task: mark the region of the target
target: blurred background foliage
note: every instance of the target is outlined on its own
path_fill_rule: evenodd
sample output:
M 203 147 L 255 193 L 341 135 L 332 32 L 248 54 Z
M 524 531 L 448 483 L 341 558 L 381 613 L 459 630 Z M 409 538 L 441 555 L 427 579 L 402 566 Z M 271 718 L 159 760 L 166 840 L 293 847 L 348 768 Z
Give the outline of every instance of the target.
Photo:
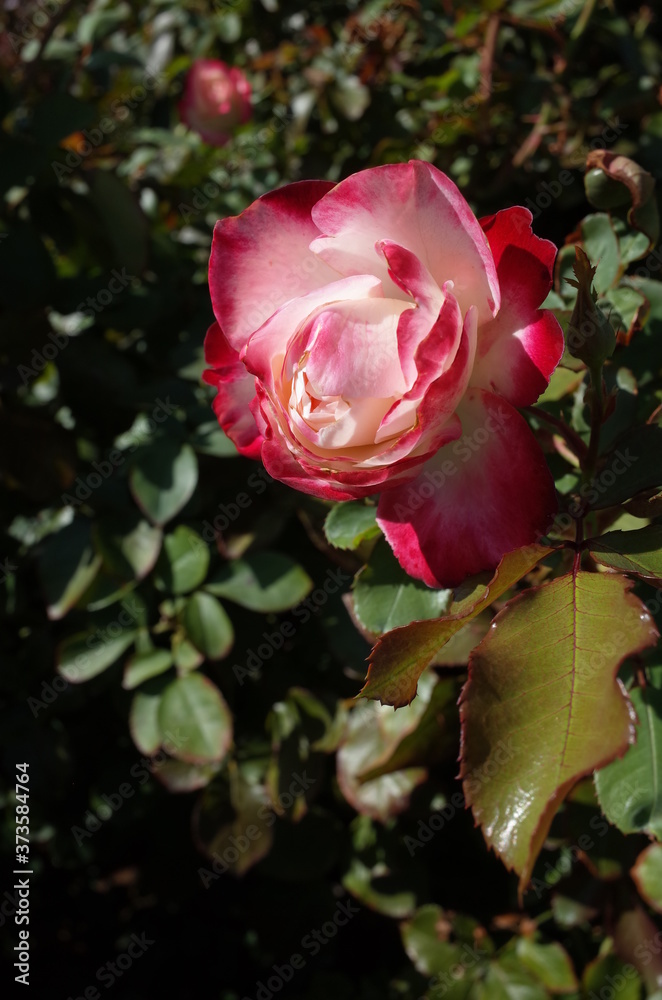
M 212 319 L 206 272 L 213 224 L 279 184 L 310 176 L 337 180 L 368 165 L 427 158 L 454 178 L 480 216 L 513 204 L 529 205 L 537 233 L 564 245 L 552 304 L 569 315 L 572 295 L 562 282 L 578 239 L 601 261 L 598 290 L 618 320 L 622 343 L 610 373 L 622 390 L 612 440 L 662 401 L 662 296 L 653 260 L 645 277 L 630 274 L 646 250 L 615 216 L 593 213 L 582 183 L 587 154 L 602 147 L 631 156 L 655 177 L 660 175 L 662 28 L 655 5 L 625 2 L 396 0 L 346 4 L 292 0 L 117 3 L 4 0 L 0 44 L 0 310 L 0 469 L 4 523 L 1 559 L 2 637 L 3 843 L 13 849 L 14 764 L 30 762 L 33 877 L 30 926 L 35 996 L 76 996 L 111 985 L 117 998 L 295 998 L 537 1000 L 557 994 L 624 998 L 653 995 L 660 984 L 661 847 L 640 853 L 661 830 L 658 802 L 624 834 L 603 820 L 591 782 L 581 782 L 555 821 L 521 912 L 514 879 L 487 850 L 464 805 L 457 774 L 457 700 L 468 654 L 491 620 L 486 611 L 443 649 L 444 673 L 426 672 L 413 705 L 400 711 L 353 699 L 363 682 L 370 642 L 388 628 L 445 612 L 452 596 L 406 580 L 378 535 L 371 507 L 329 515 L 329 506 L 288 490 L 238 454 L 213 419 L 210 389 L 201 384 L 203 336 Z M 253 84 L 254 116 L 222 149 L 207 146 L 178 120 L 177 106 L 187 68 L 203 56 L 241 67 Z M 586 435 L 581 365 L 560 368 L 544 405 Z M 109 984 L 96 973 L 126 951 L 134 933 L 153 943 Z M 16 941 L 11 890 L 0 909 L 7 958 Z M 571 471 L 550 455 L 560 489 L 570 489 Z M 293 954 L 304 957 L 288 979 Z

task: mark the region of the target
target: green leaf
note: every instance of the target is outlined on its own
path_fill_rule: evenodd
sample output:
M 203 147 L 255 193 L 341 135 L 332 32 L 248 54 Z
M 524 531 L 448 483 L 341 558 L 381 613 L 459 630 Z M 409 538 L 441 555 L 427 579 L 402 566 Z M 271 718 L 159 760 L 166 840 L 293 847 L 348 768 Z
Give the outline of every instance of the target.
M 606 301 L 615 307 L 607 314 L 616 334 L 621 331 L 627 334 L 636 329 L 640 328 L 649 309 L 649 304 L 644 296 L 635 289 L 627 286 L 619 286 L 608 291 Z M 600 305 L 604 308 L 606 304 L 604 300 Z
M 229 784 L 217 782 L 202 795 L 196 817 L 196 840 L 204 845 L 208 855 L 224 866 L 222 870 L 210 864 L 207 870 L 210 883 L 204 881 L 204 869 L 199 870 L 204 884 L 212 884 L 211 879 L 227 870 L 238 876 L 242 875 L 268 854 L 272 846 L 275 815 L 269 802 L 261 777 L 260 771 L 249 763 L 238 766 L 230 760 L 228 767 Z M 242 842 L 243 848 L 238 850 L 236 844 Z
M 452 977 L 458 980 L 458 985 L 468 987 L 481 970 L 482 959 L 487 957 L 487 952 L 483 953 L 479 948 L 446 940 L 447 931 L 450 927 L 450 919 L 438 905 L 428 904 L 418 909 L 413 918 L 401 924 L 401 934 L 405 951 L 419 973 L 427 977 L 437 976 L 442 977 L 453 969 L 464 974 Z M 458 995 L 454 992 L 450 995 L 454 998 Z
M 559 804 L 578 779 L 625 752 L 634 735 L 631 707 L 615 676 L 624 658 L 656 643 L 658 634 L 641 601 L 630 592 L 631 581 L 616 575 L 579 572 L 522 592 L 497 615 L 486 637 L 471 655 L 468 680 L 461 697 L 462 753 L 461 775 L 467 800 L 487 840 L 508 867 L 520 873 L 520 893 L 524 889 Z
M 49 536 L 44 545 L 38 564 L 39 575 L 44 593 L 48 617 L 52 620 L 58 620 L 64 617 L 90 585 L 96 576 L 101 565 L 101 558 L 94 550 L 89 521 L 78 518 L 56 533 Z
M 633 530 L 624 531 L 620 530 L 607 532 L 599 538 L 591 539 L 587 547 L 592 556 L 600 563 L 625 573 L 630 573 L 648 579 L 655 580 L 662 579 L 662 525 L 656 524 Z
M 210 551 L 200 535 L 185 525 L 179 525 L 173 532 L 165 536 L 162 551 L 156 566 L 155 583 L 158 588 L 173 594 L 183 594 L 195 589 L 203 582 L 207 574 L 210 560 Z
M 457 697 L 456 682 L 447 680 L 440 680 L 434 686 L 428 703 L 415 729 L 406 735 L 395 747 L 388 757 L 375 766 L 360 774 L 359 778 L 362 783 L 399 770 L 433 763 L 448 747 L 448 740 L 443 732 L 444 722 L 443 712 Z
M 262 551 L 248 554 L 242 558 L 225 564 L 206 582 L 205 589 L 216 596 L 228 599 L 250 610 L 264 613 L 285 611 L 295 606 L 306 597 L 313 587 L 313 582 L 303 568 L 288 556 L 279 553 Z
M 662 844 L 651 844 L 638 857 L 630 873 L 640 894 L 647 904 L 659 913 L 662 913 Z
M 218 763 L 192 764 L 177 760 L 167 760 L 154 769 L 154 775 L 158 781 L 166 787 L 170 793 L 178 794 L 196 791 L 207 786 L 218 772 L 219 768 Z
M 385 542 L 376 547 L 368 564 L 358 573 L 353 586 L 354 612 L 364 628 L 373 633 L 379 635 L 399 627 L 408 625 L 413 621 L 436 619 L 447 612 L 452 601 L 452 591 L 431 589 L 421 582 L 413 579 L 402 569 Z
M 129 19 L 131 15 L 131 9 L 128 3 L 121 2 L 110 9 L 97 8 L 90 13 L 85 13 L 78 22 L 76 30 L 76 37 L 82 47 L 92 46 L 94 42 L 100 40 Z
M 162 541 L 162 530 L 150 524 L 135 511 L 124 511 L 104 518 L 95 525 L 94 533 L 95 543 L 104 560 L 104 564 L 111 573 L 123 579 L 130 580 L 134 579 L 141 580 L 152 570 L 160 552 Z
M 129 484 L 136 503 L 155 525 L 163 525 L 173 518 L 186 504 L 192 496 L 198 481 L 198 470 L 197 459 L 192 448 L 188 444 L 180 445 L 171 441 L 159 441 L 138 453 L 132 464 L 129 476 Z
M 594 279 L 594 287 L 598 294 L 602 294 L 614 285 L 619 275 L 621 265 L 618 241 L 611 224 L 609 215 L 602 213 L 598 213 L 584 217 L 581 226 L 584 248 L 591 262 L 597 267 Z
M 339 786 L 344 797 L 359 813 L 384 821 L 406 809 L 412 790 L 426 778 L 427 772 L 423 767 L 408 767 L 365 781 L 361 777 L 389 759 L 395 749 L 405 737 L 416 729 L 430 699 L 436 678 L 430 672 L 421 681 L 421 695 L 414 703 L 394 713 L 387 707 L 364 701 L 358 702 L 351 711 L 342 743 L 337 754 L 337 774 Z
M 204 661 L 204 655 L 180 632 L 173 633 L 171 641 L 174 664 L 180 674 L 187 673 L 199 667 Z
M 77 607 L 90 612 L 101 611 L 114 604 L 131 593 L 137 585 L 137 579 L 123 582 L 108 574 L 103 565 L 92 581 L 90 585 L 77 601 Z
M 211 595 L 203 592 L 196 592 L 188 600 L 181 615 L 181 622 L 191 643 L 208 659 L 217 661 L 227 655 L 234 641 L 232 623 L 218 600 Z
M 582 996 L 587 998 L 600 997 L 601 993 L 606 996 L 607 992 L 617 994 L 613 989 L 613 983 L 619 983 L 618 994 L 618 1000 L 641 1000 L 641 980 L 633 965 L 623 962 L 614 954 L 600 955 L 586 966 L 582 978 Z M 647 997 L 652 1000 L 651 992 Z
M 570 993 L 578 989 L 579 985 L 570 959 L 564 948 L 557 942 L 546 944 L 540 943 L 526 937 L 520 937 L 517 943 L 515 951 L 517 956 L 523 965 L 539 979 L 551 993 Z
M 652 686 L 631 689 L 630 695 L 639 723 L 636 732 L 636 743 L 628 748 L 624 756 L 598 771 L 595 776 L 595 784 L 599 802 L 606 817 L 624 833 L 645 832 L 662 840 L 662 691 Z
M 110 667 L 135 640 L 137 633 L 136 629 L 123 629 L 117 637 L 100 637 L 97 630 L 90 630 L 74 634 L 63 641 L 58 648 L 56 659 L 58 673 L 71 683 L 80 683 L 91 679 Z
M 330 511 L 325 520 L 324 529 L 328 542 L 336 548 L 355 550 L 364 541 L 377 537 L 380 533 L 380 529 L 376 522 L 377 509 L 354 501 L 339 503 Z
M 162 677 L 157 680 L 150 682 L 134 695 L 129 714 L 129 728 L 135 744 L 140 751 L 149 756 L 154 755 L 161 746 L 163 736 L 158 717 L 158 710 L 162 695 L 166 685 Z
M 414 622 L 384 635 L 372 650 L 366 683 L 361 692 L 362 697 L 378 699 L 384 704 L 400 707 L 409 703 L 415 698 L 418 679 L 439 650 L 467 623 L 529 572 L 541 560 L 553 550 L 548 547 L 533 545 L 506 554 L 489 582 L 484 584 L 480 582 L 469 596 L 461 600 L 456 599 L 446 616 L 428 621 Z
M 172 666 L 173 658 L 170 651 L 162 649 L 155 649 L 134 655 L 125 665 L 122 687 L 127 690 L 131 690 L 151 678 L 162 674 Z
M 158 709 L 158 725 L 169 745 L 169 751 L 176 759 L 189 763 L 200 764 L 223 760 L 232 742 L 232 716 L 220 692 L 210 680 L 198 673 L 190 673 L 171 682 L 163 693 Z
M 471 1000 L 511 1000 L 515 998 L 519 1000 L 548 1000 L 549 994 L 538 979 L 534 977 L 512 953 L 507 953 L 499 956 L 496 961 L 490 962 L 485 975 L 476 985 L 471 995 Z
M 416 895 L 410 888 L 404 885 L 400 890 L 394 888 L 391 880 L 383 880 L 383 868 L 379 863 L 370 869 L 360 858 L 353 856 L 348 871 L 343 875 L 342 882 L 344 888 L 364 904 L 379 913 L 384 914 L 394 919 L 403 919 L 412 915 L 416 906 Z

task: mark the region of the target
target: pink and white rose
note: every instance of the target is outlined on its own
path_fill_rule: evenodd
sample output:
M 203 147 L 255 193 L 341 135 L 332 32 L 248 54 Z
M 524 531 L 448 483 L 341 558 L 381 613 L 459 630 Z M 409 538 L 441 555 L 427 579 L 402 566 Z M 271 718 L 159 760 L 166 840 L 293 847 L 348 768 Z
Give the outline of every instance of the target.
M 533 404 L 544 390 L 563 352 L 562 330 L 551 312 L 538 308 L 550 289 L 556 247 L 531 233 L 531 212 L 515 206 L 478 221 L 454 183 L 428 162 L 414 161 L 364 170 L 339 183 L 303 180 L 264 195 L 238 216 L 217 222 L 210 261 L 210 289 L 216 321 L 206 335 L 207 382 L 217 387 L 214 409 L 222 426 L 242 454 L 261 460 L 270 475 L 301 491 L 326 499 L 345 500 L 379 494 L 378 522 L 404 570 L 432 586 L 454 586 L 470 574 L 493 568 L 505 552 L 530 543 L 546 531 L 557 508 L 554 486 L 543 455 L 526 421 L 515 408 Z
M 199 59 L 192 64 L 186 79 L 183 96 L 179 104 L 179 112 L 182 119 L 190 129 L 197 132 L 208 144 L 220 146 L 227 144 L 236 126 L 247 122 L 251 116 L 251 86 L 242 71 L 218 60 L 208 59 Z

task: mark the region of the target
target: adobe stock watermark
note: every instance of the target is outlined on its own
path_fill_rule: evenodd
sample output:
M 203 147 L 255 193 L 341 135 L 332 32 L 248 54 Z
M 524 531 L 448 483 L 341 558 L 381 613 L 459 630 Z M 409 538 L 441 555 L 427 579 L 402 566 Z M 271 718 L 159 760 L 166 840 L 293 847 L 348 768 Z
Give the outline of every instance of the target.
M 246 482 L 253 496 L 246 491 L 240 491 L 233 500 L 226 503 L 219 503 L 217 508 L 218 512 L 214 517 L 213 521 L 205 520 L 202 525 L 202 539 L 209 545 L 213 544 L 221 533 L 227 530 L 233 522 L 239 518 L 242 512 L 250 508 L 256 496 L 263 494 L 266 490 L 268 485 L 275 480 L 261 467 L 256 471 L 250 474 Z
M 573 185 L 577 180 L 579 175 L 568 169 L 562 169 L 555 180 L 549 181 L 544 181 L 537 185 L 537 194 L 532 198 L 527 198 L 523 206 L 530 210 L 535 220 L 559 198 L 565 189 Z M 605 149 L 609 145 L 613 144 L 628 127 L 627 123 L 622 122 L 617 117 L 608 119 L 606 125 L 601 134 L 572 152 L 573 165 L 577 170 L 584 167 L 588 154 L 595 149 Z
M 597 841 L 604 837 L 612 828 L 610 824 L 603 816 L 593 815 L 589 821 L 589 827 L 595 835 L 595 839 L 587 832 L 581 834 L 577 839 L 576 843 L 565 849 L 554 865 L 546 861 L 544 865 L 544 878 L 533 878 L 527 891 L 534 891 L 538 900 L 546 892 L 553 888 L 563 878 L 569 875 L 575 863 L 596 847 Z M 625 781 L 619 788 L 620 802 L 615 799 L 612 804 L 616 814 L 620 813 L 628 803 L 637 798 L 645 800 L 646 790 L 636 778 L 634 783 L 630 780 Z
M 234 663 L 232 670 L 241 687 L 247 679 L 255 681 L 260 679 L 262 665 L 272 658 L 275 652 L 282 649 L 288 639 L 292 639 L 300 626 L 304 625 L 325 606 L 331 596 L 335 595 L 345 585 L 351 582 L 352 576 L 338 569 L 328 571 L 322 585 L 316 588 L 290 612 L 298 622 L 297 626 L 290 621 L 283 622 L 272 631 L 264 631 L 262 635 L 263 641 L 256 648 L 249 649 L 244 666 Z
M 500 405 L 495 412 L 489 414 L 483 424 L 454 442 L 445 446 L 453 455 L 454 459 L 448 458 L 442 461 L 438 469 L 424 471 L 421 476 L 422 482 L 412 484 L 408 489 L 405 501 L 394 504 L 394 515 L 401 520 L 406 520 L 410 515 L 418 510 L 439 490 L 443 488 L 446 482 L 460 471 L 462 465 L 471 460 L 490 440 L 494 435 L 503 433 L 504 427 L 514 414 Z
M 448 129 L 455 127 L 460 124 L 464 116 L 485 102 L 491 96 L 491 89 L 486 79 L 482 76 L 475 92 L 461 101 L 454 101 L 452 105 L 443 112 L 440 119 L 441 124 L 437 126 L 428 138 L 435 146 L 441 143 L 446 135 Z
M 314 928 L 302 938 L 299 947 L 311 957 L 315 957 L 328 942 L 337 936 L 341 928 L 345 927 L 354 916 L 361 912 L 359 908 L 349 896 L 345 901 L 338 901 L 331 917 L 318 928 Z M 275 963 L 270 970 L 272 974 L 267 977 L 265 981 L 261 980 L 256 983 L 255 991 L 251 997 L 245 996 L 241 1000 L 272 1000 L 283 988 L 293 980 L 296 972 L 302 970 L 307 964 L 306 956 L 298 951 L 292 954 L 287 961 L 282 964 Z
M 107 961 L 96 971 L 95 978 L 98 983 L 109 989 L 132 968 L 135 962 L 143 956 L 148 949 L 156 943 L 144 933 L 138 934 L 134 933 L 130 935 L 129 942 L 125 950 L 118 955 L 111 961 Z M 102 995 L 96 985 L 90 984 L 79 994 L 75 996 L 71 994 L 66 1000 L 101 1000 Z
M 141 432 L 140 436 L 124 449 L 112 449 L 103 460 L 90 462 L 95 471 L 84 476 L 78 476 L 70 492 L 63 493 L 60 499 L 63 504 L 75 507 L 85 502 L 98 487 L 114 473 L 139 446 L 145 443 L 161 423 L 177 410 L 177 406 L 171 403 L 168 395 L 164 401 L 157 397 L 156 405 Z
M 40 37 L 41 29 L 47 26 L 53 17 L 60 16 L 66 7 L 70 5 L 71 0 L 37 0 L 34 5 L 37 9 L 32 11 L 30 15 L 16 25 L 17 31 L 7 32 L 7 38 L 14 53 L 18 53 L 25 44 Z
M 85 318 L 93 318 L 111 304 L 115 297 L 131 284 L 140 284 L 140 279 L 133 275 L 127 274 L 125 267 L 121 271 L 113 269 L 111 278 L 107 285 L 94 296 L 89 296 L 75 307 L 74 313 L 78 313 Z M 51 331 L 48 335 L 49 342 L 40 349 L 32 348 L 31 365 L 19 365 L 17 371 L 24 387 L 40 375 L 45 369 L 48 363 L 54 360 L 68 345 L 72 337 L 62 331 Z
M 92 653 L 109 640 L 117 639 L 123 632 L 140 620 L 142 613 L 142 606 L 136 604 L 134 597 L 129 596 L 121 602 L 121 610 L 115 619 L 102 628 L 98 628 L 86 638 L 85 645 L 88 652 L 78 654 L 67 666 L 67 672 L 71 680 L 56 674 L 51 682 L 43 680 L 39 698 L 31 695 L 27 700 L 27 704 L 35 719 L 42 710 L 52 705 L 59 695 L 70 687 L 78 677 L 84 678 Z
M 178 210 L 185 225 L 187 225 L 209 207 L 215 197 L 227 188 L 230 176 L 237 172 L 242 166 L 242 160 L 253 160 L 260 150 L 264 148 L 273 136 L 283 131 L 288 124 L 294 121 L 294 116 L 287 111 L 274 110 L 271 119 L 253 135 L 239 136 L 235 138 L 233 148 L 237 154 L 222 165 L 229 178 L 220 183 L 209 178 L 203 185 L 194 187 L 190 203 L 179 203 Z
M 250 849 L 251 845 L 261 839 L 267 829 L 271 828 L 276 821 L 277 816 L 288 809 L 315 784 L 317 779 L 308 777 L 305 769 L 301 775 L 294 771 L 288 790 L 279 794 L 275 802 L 265 803 L 257 809 L 256 823 L 248 825 L 243 832 L 228 837 L 228 845 L 221 853 L 214 851 L 211 855 L 212 863 L 211 868 L 202 867 L 198 869 L 198 875 L 206 889 L 230 869 Z
M 587 508 L 595 504 L 606 491 L 616 483 L 620 476 L 624 475 L 638 460 L 638 456 L 632 454 L 627 447 L 617 451 L 609 466 L 596 473 L 590 481 L 581 485 L 578 490 L 573 491 L 580 499 L 573 500 L 569 505 L 567 511 L 557 514 L 549 530 L 561 534 L 575 525 L 575 520 L 584 514 Z
M 161 748 L 151 757 L 142 757 L 130 768 L 129 775 L 137 781 L 137 786 L 128 781 L 121 783 L 116 791 L 109 794 L 103 793 L 100 797 L 102 801 L 94 810 L 88 809 L 82 819 L 82 826 L 74 825 L 69 829 L 78 847 L 87 839 L 91 837 L 121 809 L 125 802 L 134 797 L 137 787 L 144 785 L 172 756 L 174 752 L 180 749 L 189 741 L 189 737 L 180 733 L 179 730 L 172 732 L 168 730 L 164 734 Z
M 433 990 L 434 1000 L 438 1000 L 465 978 L 467 971 L 473 968 L 483 960 L 490 957 L 488 952 L 474 945 L 464 944 L 461 951 L 460 959 L 446 971 L 436 974 L 428 982 L 425 994 L 417 1000 L 428 1000 L 430 995 L 429 991 Z
M 458 812 L 467 808 L 463 793 L 455 792 L 451 797 L 449 802 L 440 809 L 431 814 L 427 820 L 421 819 L 418 824 L 416 837 L 408 835 L 404 837 L 404 842 L 410 856 L 430 842 L 436 833 L 440 832 L 455 816 Z M 506 741 L 499 741 L 485 764 L 472 770 L 463 780 L 473 799 L 481 786 L 489 783 L 513 757 L 516 751 L 512 736 Z
M 80 130 L 84 140 L 75 151 L 70 149 L 63 161 L 55 160 L 50 164 L 60 185 L 95 149 L 105 144 L 107 136 L 115 132 L 118 122 L 122 122 L 129 118 L 131 111 L 135 110 L 164 79 L 163 73 L 154 73 L 147 69 L 141 79 L 141 83 L 135 85 L 128 91 L 112 101 L 109 109 L 110 114 L 104 117 L 93 127 Z

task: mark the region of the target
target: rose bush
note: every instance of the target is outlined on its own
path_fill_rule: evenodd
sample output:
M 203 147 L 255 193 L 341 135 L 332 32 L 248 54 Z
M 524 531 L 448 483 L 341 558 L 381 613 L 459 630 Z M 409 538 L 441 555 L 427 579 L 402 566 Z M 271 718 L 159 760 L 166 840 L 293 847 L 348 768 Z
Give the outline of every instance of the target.
M 189 128 L 199 133 L 203 140 L 212 145 L 222 146 L 228 142 L 235 127 L 248 121 L 251 116 L 251 86 L 241 71 L 218 60 L 200 59 L 193 62 L 186 79 L 183 96 L 179 104 L 179 114 Z
M 452 180 L 424 161 L 365 169 L 338 184 L 303 180 L 264 195 L 238 216 L 217 222 L 210 261 L 210 289 L 216 321 L 206 335 L 207 382 L 218 388 L 214 409 L 222 426 L 242 454 L 261 459 L 271 476 L 316 497 L 342 501 L 380 493 L 377 519 L 399 561 L 409 573 L 433 586 L 453 586 L 470 574 L 494 567 L 505 552 L 529 543 L 547 530 L 556 509 L 555 491 L 544 457 L 529 427 L 515 408 L 532 404 L 543 391 L 563 351 L 562 331 L 551 312 L 538 309 L 550 289 L 556 247 L 532 234 L 529 209 L 513 207 L 478 221 Z

